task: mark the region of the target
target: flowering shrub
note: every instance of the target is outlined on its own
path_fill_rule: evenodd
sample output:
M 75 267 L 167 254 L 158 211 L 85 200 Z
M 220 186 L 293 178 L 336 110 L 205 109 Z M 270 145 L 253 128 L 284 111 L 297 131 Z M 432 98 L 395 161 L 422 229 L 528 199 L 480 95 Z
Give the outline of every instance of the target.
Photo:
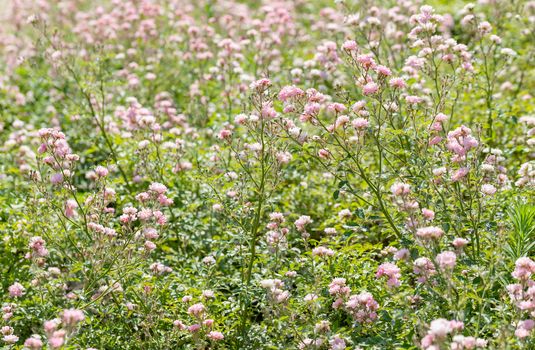
M 249 1 L 173 0 L 8 0 L 0 36 L 0 249 L 1 298 L 0 345 L 7 349 L 492 349 L 535 349 L 535 176 L 534 39 L 535 5 L 534 1 L 480 0 L 473 4 L 432 0 L 373 1 L 355 0 L 329 1 L 277 0 Z

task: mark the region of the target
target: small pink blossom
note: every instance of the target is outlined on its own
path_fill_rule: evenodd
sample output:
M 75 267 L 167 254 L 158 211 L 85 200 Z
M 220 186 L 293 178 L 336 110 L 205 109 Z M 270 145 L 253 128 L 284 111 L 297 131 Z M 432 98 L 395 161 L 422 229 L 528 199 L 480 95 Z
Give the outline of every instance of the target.
M 313 222 L 310 217 L 311 216 L 302 215 L 304 216 L 300 216 L 294 223 L 298 231 L 302 232 L 305 231 L 305 226 Z
M 95 174 L 99 177 L 105 177 L 107 176 L 109 172 L 107 168 L 104 167 L 99 165 L 95 169 Z
M 215 341 L 219 341 L 224 339 L 224 337 L 223 333 L 215 331 L 212 331 L 207 334 L 208 339 L 209 338 Z
M 68 309 L 63 311 L 62 317 L 62 321 L 64 324 L 72 327 L 73 326 L 80 322 L 81 322 L 85 319 L 84 312 L 80 310 L 74 309 Z
M 233 132 L 227 129 L 222 129 L 218 134 L 218 138 L 221 140 L 226 140 L 230 138 Z
M 481 191 L 484 195 L 491 196 L 495 194 L 497 190 L 496 187 L 491 184 L 483 184 L 481 187 Z
M 436 256 L 436 261 L 440 268 L 445 271 L 452 270 L 454 267 L 456 263 L 456 259 L 457 257 L 455 253 L 451 251 L 446 251 L 441 253 Z
M 51 175 L 50 180 L 51 183 L 56 185 L 62 183 L 63 181 L 63 177 L 62 173 L 55 173 Z
M 422 215 L 423 215 L 425 219 L 429 220 L 433 220 L 435 216 L 435 212 L 429 209 L 423 208 L 422 211 Z
M 360 118 L 357 118 L 352 121 L 352 125 L 355 129 L 359 130 L 366 129 L 364 128 L 368 127 L 369 123 L 367 119 L 362 118 L 358 117 Z
M 465 177 L 469 172 L 469 170 L 467 167 L 463 167 L 459 169 L 451 176 L 451 180 L 455 182 L 459 181 Z
M 417 229 L 416 234 L 419 237 L 425 239 L 439 239 L 444 233 L 442 229 L 438 227 L 432 226 L 428 226 L 430 227 L 424 227 Z
M 372 82 L 369 82 L 363 86 L 363 94 L 366 95 L 371 95 L 376 93 L 379 91 L 379 87 L 376 83 Z
M 198 318 L 204 315 L 206 309 L 204 305 L 201 303 L 196 303 L 198 304 L 194 304 L 188 308 L 188 314 L 189 314 Z
M 389 83 L 391 87 L 401 89 L 403 89 L 407 87 L 407 85 L 403 78 L 395 77 L 391 79 L 390 79 Z
M 342 46 L 342 49 L 348 51 L 355 51 L 359 48 L 358 47 L 357 43 L 353 40 L 348 40 L 344 42 Z
M 43 342 L 39 339 L 35 337 L 29 337 L 31 338 L 27 338 L 24 343 L 24 347 L 25 347 L 31 350 L 38 350 L 42 348 L 43 344 Z
M 25 292 L 25 288 L 20 283 L 16 282 L 7 288 L 10 296 L 13 297 L 21 297 Z
M 455 248 L 460 249 L 467 245 L 469 242 L 467 239 L 461 238 L 458 237 L 453 240 L 452 244 Z
M 399 278 L 401 277 L 400 269 L 394 264 L 390 263 L 387 262 L 380 265 L 377 270 L 375 276 L 379 278 L 383 276 L 384 276 L 388 277 L 387 284 L 390 287 L 398 287 L 400 284 Z
M 388 76 L 392 75 L 392 71 L 387 67 L 382 65 L 377 65 L 374 69 L 377 73 L 383 76 Z
M 281 90 L 278 95 L 279 100 L 283 101 L 284 102 L 289 100 L 290 99 L 299 97 L 304 96 L 304 91 L 294 86 L 286 86 L 281 89 Z

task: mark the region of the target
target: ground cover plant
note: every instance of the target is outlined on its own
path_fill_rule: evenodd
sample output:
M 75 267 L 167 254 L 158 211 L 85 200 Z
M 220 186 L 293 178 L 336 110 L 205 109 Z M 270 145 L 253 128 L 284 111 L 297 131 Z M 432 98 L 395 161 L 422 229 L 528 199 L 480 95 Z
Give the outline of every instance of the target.
M 535 1 L 514 0 L 445 1 L 431 0 L 262 0 L 13 0 L 0 2 L 0 151 L 0 346 L 5 349 L 380 349 L 535 349 L 535 68 Z

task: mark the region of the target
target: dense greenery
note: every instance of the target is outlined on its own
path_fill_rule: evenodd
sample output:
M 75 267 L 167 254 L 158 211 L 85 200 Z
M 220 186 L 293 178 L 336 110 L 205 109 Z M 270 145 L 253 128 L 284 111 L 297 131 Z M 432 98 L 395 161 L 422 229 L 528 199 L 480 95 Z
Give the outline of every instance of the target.
M 198 0 L 11 0 L 0 33 L 0 261 L 2 317 L 0 345 L 7 349 L 485 349 L 535 349 L 535 304 L 535 154 L 534 53 L 535 1 L 481 0 L 474 5 L 459 1 L 377 0 L 308 1 L 300 0 L 228 1 Z

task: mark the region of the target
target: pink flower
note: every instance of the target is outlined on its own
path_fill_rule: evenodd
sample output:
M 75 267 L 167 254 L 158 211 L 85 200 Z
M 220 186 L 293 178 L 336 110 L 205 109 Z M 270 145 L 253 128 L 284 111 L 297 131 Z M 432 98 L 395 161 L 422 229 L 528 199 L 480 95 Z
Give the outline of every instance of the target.
M 0 333 L 2 333 L 2 335 L 8 335 L 12 334 L 14 330 L 13 329 L 12 327 L 8 326 L 4 326 L 0 328 Z
M 301 232 L 305 231 L 305 226 L 313 222 L 310 217 L 310 216 L 303 215 L 298 218 L 299 219 L 295 221 L 294 225 L 296 226 L 297 230 Z
M 433 220 L 435 215 L 434 211 L 433 211 L 429 209 L 423 208 L 422 211 L 422 215 L 423 215 L 425 219 L 429 220 Z
M 352 215 L 351 211 L 348 209 L 342 209 L 342 210 L 338 212 L 338 217 L 341 219 L 350 218 Z
M 266 78 L 262 78 L 252 83 L 250 87 L 258 91 L 262 91 L 271 86 L 271 82 L 270 80 Z
M 141 210 L 140 210 L 137 216 L 140 220 L 145 221 L 149 220 L 152 216 L 153 214 L 152 210 L 145 208 Z
M 354 119 L 352 122 L 352 126 L 356 129 L 358 130 L 365 129 L 369 124 L 368 120 L 359 117 L 359 118 Z
M 439 167 L 441 168 L 436 168 L 432 170 L 433 175 L 437 177 L 439 177 L 447 173 L 447 169 L 444 167 Z
M 45 152 L 46 152 L 47 148 L 46 144 L 44 143 L 43 143 L 39 146 L 38 151 L 38 153 L 41 154 Z
M 466 239 L 462 238 L 455 238 L 452 243 L 452 244 L 455 248 L 460 249 L 467 245 L 470 242 Z
M 376 93 L 379 91 L 379 87 L 376 83 L 372 82 L 369 82 L 363 86 L 363 94 L 366 95 L 371 95 Z
M 408 260 L 410 257 L 410 251 L 406 248 L 402 248 L 394 253 L 394 259 L 399 261 L 400 260 Z
M 443 113 L 438 113 L 435 117 L 435 121 L 441 123 L 447 120 L 448 120 L 448 116 Z
M 459 181 L 463 178 L 468 174 L 469 170 L 467 167 L 463 167 L 459 169 L 451 176 L 451 180 L 455 182 Z
M 319 247 L 317 247 L 312 250 L 312 255 L 314 256 L 325 257 L 329 257 L 334 255 L 334 251 L 325 247 L 321 246 Z
M 181 321 L 180 320 L 177 320 L 173 321 L 173 323 L 174 327 L 180 330 L 185 330 L 187 328 L 185 324 Z
M 350 293 L 350 288 L 346 286 L 346 279 L 344 278 L 334 278 L 330 284 L 329 285 L 329 292 L 331 295 L 340 296 L 348 296 Z
M 390 79 L 389 83 L 391 87 L 395 88 L 402 89 L 407 87 L 407 85 L 403 79 L 398 77 L 393 77 L 395 78 Z
M 44 322 L 44 329 L 47 334 L 51 334 L 57 329 L 59 321 L 56 319 L 54 320 L 49 320 Z
M 433 122 L 430 128 L 431 131 L 441 131 L 443 128 L 442 124 L 439 122 Z
M 519 322 L 515 331 L 515 336 L 522 339 L 528 337 L 531 333 L 531 332 L 535 327 L 535 321 L 531 320 L 532 319 L 528 319 Z
M 370 54 L 361 54 L 363 55 L 358 55 L 356 59 L 359 64 L 365 69 L 367 70 L 368 69 L 375 67 L 376 64 L 374 59 L 372 55 Z
M 437 136 L 432 137 L 429 141 L 429 145 L 432 146 L 437 144 L 441 142 L 443 138 L 442 137 L 437 135 Z
M 277 115 L 277 113 L 271 104 L 272 103 L 267 103 L 262 106 L 261 113 L 262 118 L 267 119 L 272 119 L 276 117 Z
M 305 114 L 310 116 L 314 116 L 320 111 L 321 107 L 320 103 L 312 102 L 311 103 L 307 103 L 304 108 L 304 112 Z
M 403 183 L 401 183 L 397 182 L 399 183 L 394 183 L 391 187 L 391 191 L 394 196 L 405 196 L 409 194 L 410 192 L 410 185 Z
M 297 276 L 297 272 L 295 271 L 287 271 L 285 274 L 285 276 L 291 278 L 295 278 Z
M 164 225 L 167 223 L 167 219 L 165 215 L 162 211 L 157 210 L 152 213 L 156 221 L 159 225 Z M 172 204 L 172 199 L 171 202 Z
M 65 325 L 69 326 L 73 326 L 80 322 L 81 322 L 85 319 L 84 312 L 80 310 L 74 309 L 68 309 L 63 311 L 62 317 L 62 321 Z
M 299 97 L 304 96 L 304 91 L 292 85 L 293 86 L 286 86 L 282 88 L 278 95 L 279 100 L 283 101 L 284 102 L 290 99 Z
M 409 104 L 418 104 L 422 102 L 424 100 L 421 97 L 412 95 L 409 95 L 405 97 L 405 101 Z
M 393 73 L 391 71 L 388 67 L 381 65 L 377 65 L 374 70 L 379 74 L 383 76 L 389 76 Z
M 497 190 L 496 187 L 491 184 L 485 184 L 481 186 L 481 192 L 486 195 L 489 196 L 493 195 L 495 194 Z
M 445 319 L 436 319 L 431 322 L 429 330 L 429 333 L 435 337 L 440 338 L 440 339 L 445 338 L 448 334 L 452 332 L 451 322 Z
M 345 126 L 349 121 L 350 120 L 348 116 L 346 115 L 340 115 L 336 120 L 334 126 L 336 127 L 334 128 L 339 128 Z
M 48 251 L 45 246 L 45 242 L 41 237 L 37 236 L 36 237 L 32 237 L 30 240 L 29 247 L 32 251 L 32 256 L 40 257 L 44 257 L 48 255 Z
M 164 185 L 160 183 L 154 182 L 149 186 L 149 190 L 158 194 L 163 194 L 167 192 L 167 187 Z
M 419 276 L 418 281 L 420 283 L 424 283 L 432 276 L 437 273 L 436 272 L 435 267 L 431 260 L 425 257 L 422 257 L 415 260 L 413 266 L 413 272 L 417 275 Z
M 361 294 L 355 295 L 350 296 L 348 300 L 345 304 L 345 308 L 348 313 L 353 317 L 353 319 L 359 323 L 370 323 L 377 319 L 377 312 L 379 305 L 374 299 L 373 295 L 368 292 L 362 292 Z
M 344 42 L 342 46 L 342 49 L 348 51 L 356 51 L 358 48 L 357 43 L 353 40 L 348 40 Z
M 191 333 L 194 333 L 198 331 L 199 329 L 200 331 L 201 325 L 197 324 L 193 324 L 188 327 L 188 331 Z
M 340 103 L 331 103 L 327 105 L 327 109 L 329 112 L 336 113 L 341 113 L 345 112 L 347 108 L 342 104 Z
M 388 277 L 387 285 L 390 287 L 396 287 L 400 285 L 399 277 L 400 278 L 401 277 L 400 270 L 395 264 L 389 263 L 388 262 L 380 265 L 376 273 L 376 277 L 381 278 L 379 277 L 386 276 Z
M 222 140 L 226 140 L 230 138 L 233 132 L 227 129 L 223 129 L 219 132 L 218 137 L 218 138 Z
M 198 303 L 193 305 L 188 308 L 188 312 L 189 314 L 198 318 L 205 314 L 205 307 L 202 303 Z
M 67 218 L 71 218 L 75 216 L 76 214 L 76 209 L 78 206 L 75 200 L 71 199 L 70 199 L 65 202 L 65 205 L 64 214 Z
M 346 344 L 344 340 L 337 335 L 336 335 L 329 341 L 330 347 L 331 345 L 330 350 L 345 350 L 346 348 Z
M 12 344 L 16 343 L 19 339 L 19 337 L 13 334 L 8 334 L 10 335 L 6 335 L 2 338 L 4 342 L 9 343 L 7 344 Z
M 95 174 L 100 177 L 104 177 L 108 175 L 108 169 L 100 165 L 95 168 Z
M 212 331 L 207 334 L 208 339 L 209 338 L 215 341 L 219 341 L 224 339 L 224 335 L 220 332 L 214 331 Z
M 344 304 L 344 300 L 341 298 L 339 298 L 335 300 L 332 304 L 332 308 L 335 309 L 340 309 Z
M 50 182 L 53 184 L 59 184 L 63 182 L 63 177 L 62 173 L 53 173 L 50 178 Z
M 151 197 L 149 193 L 145 192 L 141 192 L 135 196 L 136 200 L 141 201 L 139 202 L 144 202 L 148 201 Z
M 144 237 L 149 240 L 158 239 L 159 237 L 159 235 L 156 229 L 152 228 L 146 228 L 144 231 Z
M 419 237 L 425 239 L 439 239 L 444 233 L 442 229 L 438 227 L 432 226 L 428 226 L 430 227 L 424 227 L 417 229 L 416 234 Z
M 144 244 L 144 248 L 149 252 L 154 251 L 152 250 L 156 249 L 156 244 L 150 241 L 146 241 Z
M 322 149 L 318 150 L 318 156 L 323 159 L 328 159 L 330 156 L 330 152 L 326 149 Z
M 20 283 L 16 282 L 7 288 L 10 296 L 13 297 L 20 297 L 25 293 L 25 289 Z
M 281 164 L 287 164 L 291 161 L 292 157 L 292 154 L 289 152 L 285 151 L 281 151 L 276 153 L 276 157 L 277 161 Z
M 522 257 L 518 259 L 517 259 L 515 263 L 515 269 L 512 274 L 512 275 L 515 279 L 522 280 L 526 280 L 530 278 L 533 273 L 535 273 L 535 262 L 533 262 L 530 258 L 526 257 Z
M 214 298 L 215 293 L 211 290 L 203 290 L 202 293 L 202 297 L 205 298 L 209 299 L 210 298 Z
M 454 252 L 450 251 L 446 251 L 441 253 L 436 256 L 436 261 L 440 268 L 440 269 L 445 271 L 453 269 L 456 263 L 456 255 Z
M 32 350 L 38 350 L 42 348 L 43 344 L 41 340 L 35 337 L 31 337 L 27 339 L 26 339 L 24 343 L 24 347 L 25 347 Z
M 56 349 L 61 347 L 64 343 L 64 338 L 62 337 L 50 337 L 48 341 L 51 348 Z
M 365 109 L 366 105 L 366 101 L 362 100 L 353 104 L 353 106 L 351 108 L 353 112 L 358 113 L 362 110 Z
M 315 294 L 307 294 L 303 299 L 304 301 L 309 303 L 314 301 L 318 299 L 318 296 Z
M 448 137 L 446 147 L 456 155 L 451 159 L 455 162 L 459 162 L 465 159 L 467 152 L 473 148 L 477 147 L 479 143 L 471 134 L 471 129 L 463 125 L 448 133 Z
M 239 114 L 234 118 L 234 122 L 237 124 L 243 125 L 248 120 L 248 116 L 244 114 Z
M 434 342 L 435 338 L 432 334 L 427 334 L 427 335 L 423 337 L 421 341 L 421 345 L 423 349 L 436 349 L 436 347 L 434 348 L 432 347 Z

